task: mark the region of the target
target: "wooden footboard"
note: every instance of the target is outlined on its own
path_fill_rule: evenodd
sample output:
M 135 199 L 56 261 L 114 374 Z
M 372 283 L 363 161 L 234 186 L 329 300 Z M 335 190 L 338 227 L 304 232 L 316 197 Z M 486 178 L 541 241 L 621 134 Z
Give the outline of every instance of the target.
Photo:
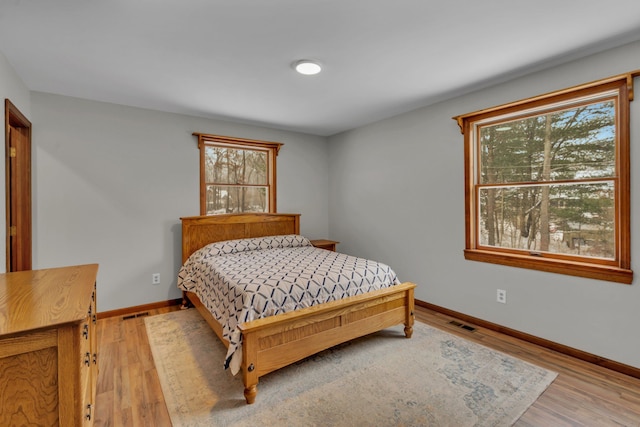
M 402 284 L 352 297 L 245 323 L 239 326 L 242 333 L 243 344 L 242 349 L 243 353 L 242 370 L 245 400 L 250 404 L 254 402 L 257 394 L 257 385 L 260 377 L 323 350 L 344 342 L 403 323 L 405 335 L 411 338 L 414 321 L 414 289 L 416 285 L 407 281 Z M 194 294 L 188 293 L 189 298 L 225 344 L 229 345 L 222 337 L 222 328 Z
M 415 284 L 407 282 L 400 285 L 337 301 L 327 303 L 293 312 L 245 323 L 240 326 L 243 336 L 243 359 L 242 370 L 245 389 L 244 393 L 247 403 L 254 403 L 257 392 L 257 386 L 259 377 L 338 344 L 399 324 L 404 323 L 406 336 L 410 337 L 413 331 L 414 315 L 414 292 Z

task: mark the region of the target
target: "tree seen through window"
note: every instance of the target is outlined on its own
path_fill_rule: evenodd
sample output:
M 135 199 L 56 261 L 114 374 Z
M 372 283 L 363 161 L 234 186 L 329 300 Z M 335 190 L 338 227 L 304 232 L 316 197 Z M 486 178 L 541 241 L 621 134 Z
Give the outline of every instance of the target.
M 605 101 L 521 119 L 480 127 L 480 221 L 481 225 L 480 244 L 508 248 L 598 257 L 611 259 L 615 257 L 614 213 L 615 199 L 615 105 L 613 101 Z
M 465 259 L 624 283 L 632 283 L 630 225 L 631 221 L 630 156 L 630 125 L 634 78 L 640 75 L 637 71 L 454 117 L 464 135 L 465 195 Z
M 200 206 L 201 215 L 212 215 L 251 212 L 276 212 L 276 157 L 282 144 L 277 142 L 272 142 L 213 135 L 194 133 L 197 137 L 200 150 Z

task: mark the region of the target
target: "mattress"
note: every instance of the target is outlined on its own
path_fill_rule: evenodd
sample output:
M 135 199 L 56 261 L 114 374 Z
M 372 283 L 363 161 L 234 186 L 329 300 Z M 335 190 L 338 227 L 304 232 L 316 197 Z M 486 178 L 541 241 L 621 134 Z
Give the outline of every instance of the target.
M 240 324 L 257 319 L 292 311 L 395 285 L 400 283 L 394 271 L 388 266 L 379 262 L 313 247 L 306 237 L 298 235 L 283 235 L 257 238 L 224 241 L 210 244 L 193 253 L 181 268 L 178 275 L 178 287 L 182 290 L 195 293 L 212 315 L 222 325 L 223 337 L 230 343 L 224 364 L 234 374 L 239 371 L 242 359 Z

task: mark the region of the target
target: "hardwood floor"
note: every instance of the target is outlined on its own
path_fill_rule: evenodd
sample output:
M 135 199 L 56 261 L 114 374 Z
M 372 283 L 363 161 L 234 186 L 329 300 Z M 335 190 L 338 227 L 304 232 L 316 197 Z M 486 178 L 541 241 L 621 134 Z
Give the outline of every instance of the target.
M 157 427 L 172 426 L 169 417 L 151 353 L 144 323 L 144 314 L 124 321 L 122 316 L 106 318 L 98 320 L 99 371 L 97 389 L 95 427 L 108 426 L 125 426 L 136 427 L 140 426 Z M 179 309 L 178 306 L 147 311 L 149 316 Z
M 559 373 L 558 377 L 536 402 L 531 406 L 515 425 L 519 427 L 542 426 L 546 427 L 585 426 L 603 427 L 614 426 L 640 427 L 640 379 L 629 377 L 490 330 L 478 328 L 474 331 L 450 324 L 457 319 L 416 306 L 416 319 L 423 322 L 554 371 Z M 156 427 L 171 426 L 148 343 L 143 315 L 126 320 L 119 316 L 98 320 L 98 332 L 100 359 L 100 368 L 98 383 L 95 426 L 145 426 Z M 179 309 L 175 306 L 147 311 L 149 316 Z

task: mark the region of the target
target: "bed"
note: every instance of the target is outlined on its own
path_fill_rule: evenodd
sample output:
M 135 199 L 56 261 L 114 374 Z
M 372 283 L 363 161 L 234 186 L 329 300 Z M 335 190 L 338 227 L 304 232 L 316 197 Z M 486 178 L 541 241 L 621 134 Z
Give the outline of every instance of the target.
M 411 338 L 414 321 L 414 283 L 404 282 L 389 287 L 270 316 L 237 324 L 242 343 L 239 367 L 244 385 L 244 397 L 248 404 L 254 403 L 257 393 L 257 386 L 260 377 L 333 346 L 399 324 L 403 324 L 406 338 Z M 189 217 L 182 218 L 182 255 L 183 269 L 192 254 L 213 243 L 242 239 L 251 239 L 272 236 L 298 236 L 300 232 L 300 214 L 284 214 L 252 213 Z M 221 324 L 194 291 L 184 291 L 184 304 L 194 306 L 228 349 L 233 340 L 226 339 Z

